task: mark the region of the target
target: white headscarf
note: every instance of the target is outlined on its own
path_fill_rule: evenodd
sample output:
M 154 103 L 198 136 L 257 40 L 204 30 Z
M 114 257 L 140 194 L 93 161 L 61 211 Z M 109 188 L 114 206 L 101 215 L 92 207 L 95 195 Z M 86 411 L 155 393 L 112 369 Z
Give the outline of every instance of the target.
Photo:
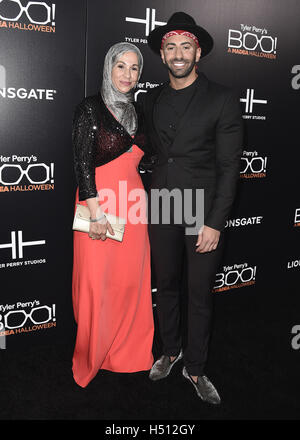
M 138 76 L 138 81 L 141 75 L 143 66 L 143 58 L 139 49 L 131 43 L 121 42 L 112 46 L 107 53 L 104 61 L 103 76 L 101 91 L 101 95 L 104 102 L 118 120 L 128 132 L 131 135 L 135 135 L 137 128 L 137 117 L 135 109 L 133 105 L 134 96 L 133 95 L 133 89 L 126 93 L 120 92 L 113 84 L 111 74 L 112 76 L 112 70 L 115 65 L 123 54 L 127 52 L 134 52 L 137 54 L 139 71 Z

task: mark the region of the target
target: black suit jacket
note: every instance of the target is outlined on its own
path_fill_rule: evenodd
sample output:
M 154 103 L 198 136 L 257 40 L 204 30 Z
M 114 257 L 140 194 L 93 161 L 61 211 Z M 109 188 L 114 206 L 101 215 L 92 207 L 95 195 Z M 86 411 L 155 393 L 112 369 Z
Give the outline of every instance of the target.
M 151 188 L 161 189 L 166 188 L 170 190 L 174 188 L 184 189 L 193 188 L 204 188 L 204 224 L 218 230 L 224 229 L 235 195 L 240 168 L 240 160 L 242 148 L 242 121 L 240 105 L 238 97 L 228 88 L 208 80 L 204 73 L 198 73 L 195 93 L 178 125 L 174 141 L 171 146 L 165 146 L 161 141 L 155 125 L 154 117 L 155 104 L 164 87 L 168 87 L 168 83 L 154 89 L 143 96 L 142 102 L 149 138 L 153 153 L 157 155 L 157 162 L 152 174 Z

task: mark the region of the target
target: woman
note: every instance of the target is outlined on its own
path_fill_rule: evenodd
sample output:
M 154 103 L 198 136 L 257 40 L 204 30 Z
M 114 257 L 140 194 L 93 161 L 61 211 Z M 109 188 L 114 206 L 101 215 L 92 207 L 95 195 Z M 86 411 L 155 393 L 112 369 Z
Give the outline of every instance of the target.
M 137 167 L 144 153 L 145 141 L 142 125 L 142 117 L 133 102 L 133 89 L 140 77 L 143 65 L 142 55 L 137 47 L 128 43 L 118 43 L 110 48 L 105 58 L 101 94 L 85 98 L 76 110 L 73 122 L 73 138 L 75 165 L 75 171 L 79 187 L 76 194 L 76 201 L 89 207 L 91 219 L 89 234 L 74 231 L 73 304 L 75 319 L 77 323 L 77 336 L 73 359 L 73 375 L 76 383 L 85 388 L 101 368 L 116 372 L 132 372 L 148 370 L 152 367 L 153 316 L 152 309 L 150 263 L 150 253 L 146 222 L 134 224 L 130 222 L 127 215 L 123 240 L 119 242 L 106 237 L 106 231 L 113 233 L 111 226 L 104 216 L 103 211 L 124 218 L 124 212 L 119 213 L 119 205 L 126 202 L 129 213 L 133 202 L 123 199 L 118 184 L 122 183 L 122 194 L 128 199 L 129 192 L 136 189 L 143 190 L 142 208 L 146 206 L 145 192 Z M 101 198 L 96 195 L 103 190 L 116 196 L 115 206 L 110 206 L 109 211 L 100 205 Z

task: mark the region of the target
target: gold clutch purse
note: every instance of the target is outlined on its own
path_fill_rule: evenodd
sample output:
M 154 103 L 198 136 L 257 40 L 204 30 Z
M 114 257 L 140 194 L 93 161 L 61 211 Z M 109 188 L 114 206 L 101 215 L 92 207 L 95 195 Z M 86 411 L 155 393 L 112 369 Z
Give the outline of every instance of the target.
M 84 232 L 88 233 L 90 226 L 90 212 L 88 207 L 80 204 L 76 204 L 76 209 L 74 217 L 73 225 L 72 229 L 77 231 Z M 125 228 L 125 220 L 121 218 L 114 215 L 105 213 L 105 216 L 111 225 L 115 234 L 116 235 L 111 235 L 108 230 L 106 234 L 107 237 L 117 241 L 122 242 Z

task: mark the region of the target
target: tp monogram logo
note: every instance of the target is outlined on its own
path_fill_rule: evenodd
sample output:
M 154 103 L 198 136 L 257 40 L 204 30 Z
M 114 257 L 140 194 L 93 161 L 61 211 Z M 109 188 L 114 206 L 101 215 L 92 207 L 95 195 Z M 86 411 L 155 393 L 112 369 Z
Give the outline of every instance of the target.
M 17 258 L 22 259 L 23 257 L 23 248 L 25 247 L 32 246 L 43 245 L 47 242 L 45 240 L 33 241 L 26 241 L 28 242 L 23 241 L 23 233 L 22 231 L 18 231 L 18 240 L 17 239 L 16 235 L 16 231 L 11 231 L 11 242 L 9 243 L 4 244 L 0 244 L 0 249 L 7 249 L 11 248 L 12 252 L 12 259 L 16 259 Z M 17 240 L 18 244 L 17 246 Z
M 136 23 L 145 24 L 145 36 L 148 36 L 151 30 L 152 32 L 157 25 L 159 26 L 164 25 L 167 23 L 159 21 L 156 21 L 156 9 L 154 9 L 146 8 L 146 18 L 144 19 L 130 17 L 126 17 L 125 20 L 128 22 L 132 22 Z
M 252 113 L 253 111 L 253 104 L 267 104 L 267 100 L 263 99 L 254 99 L 254 89 L 247 89 L 246 98 L 240 98 L 240 102 L 246 103 L 245 104 L 245 112 L 248 113 Z
M 35 24 L 44 25 L 50 23 L 54 26 L 55 24 L 55 4 L 52 3 L 50 7 L 46 2 L 29 1 L 26 6 L 22 5 L 20 0 L 0 0 L 0 19 L 6 21 L 19 21 L 20 18 L 26 16 L 30 23 Z M 11 5 L 11 8 L 5 8 L 5 6 L 9 6 L 8 1 Z

